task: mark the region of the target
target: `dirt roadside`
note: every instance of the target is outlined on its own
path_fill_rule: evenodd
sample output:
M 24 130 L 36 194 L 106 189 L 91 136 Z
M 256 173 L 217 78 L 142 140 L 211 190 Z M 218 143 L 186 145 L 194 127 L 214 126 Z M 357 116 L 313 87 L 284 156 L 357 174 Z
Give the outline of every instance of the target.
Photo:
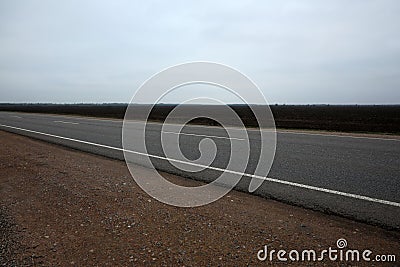
M 400 233 L 386 230 L 335 216 L 324 214 L 234 191 L 216 202 L 199 208 L 178 208 L 169 206 L 153 200 L 134 183 L 124 162 L 84 153 L 24 137 L 0 131 L 0 222 L 1 230 L 0 263 L 4 266 L 108 266 L 247 266 L 264 266 L 272 263 L 268 259 L 262 262 L 257 259 L 257 252 L 266 245 L 271 249 L 298 250 L 311 249 L 321 251 L 330 247 L 335 249 L 338 238 L 346 238 L 349 249 L 370 250 L 375 254 L 396 254 L 397 263 L 387 263 L 389 267 L 399 263 Z M 345 265 L 370 266 L 381 266 L 376 262 L 332 262 L 326 257 L 324 261 L 315 263 L 316 266 L 341 266 Z M 182 184 L 198 185 L 198 182 L 169 175 L 170 179 Z M 292 262 L 293 266 L 314 264 L 309 262 Z M 275 254 L 273 265 L 288 264 L 278 261 Z

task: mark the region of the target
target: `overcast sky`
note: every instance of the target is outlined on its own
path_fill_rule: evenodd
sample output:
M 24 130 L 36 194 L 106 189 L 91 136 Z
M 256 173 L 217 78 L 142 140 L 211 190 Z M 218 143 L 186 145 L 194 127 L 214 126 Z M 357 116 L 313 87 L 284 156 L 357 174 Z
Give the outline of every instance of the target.
M 290 1 L 134 1 L 65 1 L 41 0 L 33 1 L 0 1 L 0 102 L 128 102 L 139 85 L 152 75 L 169 66 L 190 61 L 211 61 L 226 64 L 240 70 L 258 84 L 270 103 L 317 103 L 400 104 L 400 1 L 396 0 Z M 180 101 L 172 97 L 169 101 Z M 190 95 L 190 89 L 183 93 Z

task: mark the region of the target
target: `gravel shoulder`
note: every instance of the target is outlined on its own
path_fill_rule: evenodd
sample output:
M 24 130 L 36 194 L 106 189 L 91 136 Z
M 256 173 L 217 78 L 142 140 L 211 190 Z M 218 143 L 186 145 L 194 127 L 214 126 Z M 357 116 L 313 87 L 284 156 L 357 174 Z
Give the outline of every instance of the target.
M 262 262 L 257 259 L 257 252 L 266 245 L 271 249 L 299 250 L 310 249 L 321 251 L 330 247 L 335 248 L 338 238 L 346 238 L 349 249 L 370 250 L 375 254 L 396 254 L 397 264 L 400 259 L 400 233 L 305 209 L 235 191 L 231 192 L 217 202 L 199 208 L 176 208 L 159 202 L 151 198 L 135 184 L 124 162 L 109 159 L 0 131 L 0 214 L 1 238 L 0 265 L 5 266 L 149 266 L 259 266 L 270 264 L 269 260 Z M 195 186 L 200 182 L 169 175 L 169 179 L 179 184 Z M 326 261 L 313 263 L 317 266 L 341 266 L 349 263 Z M 381 266 L 377 263 L 356 262 L 356 266 Z M 302 265 L 311 266 L 313 262 L 293 262 L 294 266 Z M 281 265 L 276 258 L 272 264 Z M 394 266 L 393 261 L 386 266 Z

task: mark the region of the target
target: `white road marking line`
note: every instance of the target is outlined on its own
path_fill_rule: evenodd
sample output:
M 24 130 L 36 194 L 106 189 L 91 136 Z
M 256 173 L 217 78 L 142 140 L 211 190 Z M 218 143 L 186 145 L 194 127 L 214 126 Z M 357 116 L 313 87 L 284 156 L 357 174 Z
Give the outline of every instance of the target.
M 73 119 L 91 121 L 95 121 L 114 122 L 119 122 L 117 123 L 124 121 L 121 119 L 103 118 L 103 119 L 92 117 L 88 117 L 77 115 L 68 115 L 54 114 L 36 113 L 25 113 L 34 116 L 46 117 L 59 118 Z
M 277 131 L 278 133 L 285 134 L 307 135 L 315 136 L 332 137 L 350 138 L 359 139 L 366 139 L 375 140 L 394 141 L 400 141 L 400 139 L 389 138 L 371 137 L 362 136 L 346 135 L 325 134 L 323 133 L 313 133 L 295 132 Z
M 22 118 L 22 117 L 14 115 L 10 116 L 11 117 L 18 118 Z
M 54 121 L 52 122 L 61 123 L 68 124 L 72 124 L 76 125 L 80 123 L 75 122 L 61 121 Z
M 39 114 L 42 116 L 47 117 L 45 116 L 52 117 L 60 117 L 64 118 L 80 120 L 93 121 L 111 122 L 115 122 L 122 123 L 123 120 L 121 119 L 113 119 L 103 118 L 105 119 L 94 118 L 94 117 L 92 118 L 80 116 L 69 116 L 53 114 Z
M 110 119 L 107 118 L 101 119 L 93 117 L 94 118 L 75 115 L 77 116 L 71 115 L 72 116 L 58 114 L 54 114 L 38 113 L 33 113 L 25 112 L 27 113 L 21 112 L 14 112 L 17 113 L 22 113 L 27 116 L 39 117 L 43 117 L 60 118 L 73 119 L 91 121 L 91 120 L 96 121 L 113 122 L 117 122 L 119 123 L 123 121 L 122 119 L 114 119 L 110 118 Z M 0 111 L 0 112 L 4 112 L 2 111 Z
M 371 137 L 363 136 L 345 135 L 341 135 L 318 133 L 295 132 L 282 131 L 281 132 L 278 128 L 275 133 L 283 134 L 287 134 L 308 135 L 314 136 L 331 137 L 349 138 L 362 139 L 376 140 L 389 141 L 396 141 L 400 142 L 400 137 L 399 139 L 389 138 Z M 188 127 L 199 128 L 208 128 L 223 129 L 223 128 L 216 126 L 212 126 L 198 125 L 190 124 L 192 125 L 188 125 Z M 154 122 L 132 121 L 129 122 L 134 123 L 142 123 L 153 124 L 162 125 L 162 123 Z M 252 132 L 250 131 L 254 131 L 259 132 L 259 129 L 251 128 L 247 128 L 246 130 Z M 224 128 L 235 130 L 241 130 L 240 128 L 236 127 L 226 127 Z M 271 132 L 270 130 L 262 129 L 261 131 L 267 132 Z M 172 124 L 167 124 L 170 125 L 174 125 Z
M 210 135 L 196 134 L 188 133 L 178 132 L 166 131 L 162 131 L 162 133 L 174 134 L 181 135 L 196 136 L 203 137 L 216 138 L 227 139 L 234 140 L 238 140 L 243 141 L 247 139 L 231 137 L 218 136 Z
M 374 198 L 366 196 L 343 192 L 334 190 L 307 185 L 283 180 L 244 173 L 229 170 L 210 166 L 183 161 L 145 153 L 141 152 L 133 151 L 101 144 L 80 140 L 56 135 L 45 133 L 27 129 L 6 125 L 0 123 L 0 126 L 8 128 L 42 135 L 85 144 L 106 148 L 109 149 L 141 155 L 164 160 L 167 160 L 179 163 L 196 166 L 223 172 L 226 172 L 247 177 L 261 179 L 267 181 L 295 187 L 333 194 L 361 200 L 383 204 L 391 206 L 400 207 L 400 203 L 384 200 Z

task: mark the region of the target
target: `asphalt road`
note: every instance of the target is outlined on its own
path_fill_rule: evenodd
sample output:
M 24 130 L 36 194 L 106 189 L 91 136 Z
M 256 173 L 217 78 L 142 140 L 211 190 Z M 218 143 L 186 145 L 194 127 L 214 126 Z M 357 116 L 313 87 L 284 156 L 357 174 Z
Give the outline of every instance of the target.
M 277 146 L 275 159 L 268 177 L 261 187 L 253 193 L 261 196 L 274 198 L 279 200 L 330 213 L 338 214 L 358 220 L 380 225 L 391 228 L 400 229 L 400 139 L 392 138 L 361 137 L 277 131 Z M 123 160 L 121 134 L 122 121 L 116 120 L 53 115 L 5 112 L 0 112 L 0 129 L 25 135 L 60 144 L 77 149 Z M 188 158 L 193 160 L 199 157 L 198 143 L 207 136 L 215 141 L 219 153 L 211 166 L 225 168 L 230 154 L 230 140 L 223 129 L 204 126 L 185 126 L 183 133 L 179 134 L 182 153 Z M 165 160 L 154 160 L 158 169 L 188 177 L 208 181 L 218 176 L 218 171 L 208 170 L 195 174 L 182 172 Z M 160 143 L 161 127 L 159 123 L 151 123 L 147 129 L 146 135 L 149 154 L 164 156 Z M 257 131 L 249 130 L 251 150 L 250 161 L 245 172 L 251 174 L 256 165 L 259 151 L 257 147 L 258 138 Z M 247 191 L 250 178 L 246 177 L 236 186 L 238 190 Z

